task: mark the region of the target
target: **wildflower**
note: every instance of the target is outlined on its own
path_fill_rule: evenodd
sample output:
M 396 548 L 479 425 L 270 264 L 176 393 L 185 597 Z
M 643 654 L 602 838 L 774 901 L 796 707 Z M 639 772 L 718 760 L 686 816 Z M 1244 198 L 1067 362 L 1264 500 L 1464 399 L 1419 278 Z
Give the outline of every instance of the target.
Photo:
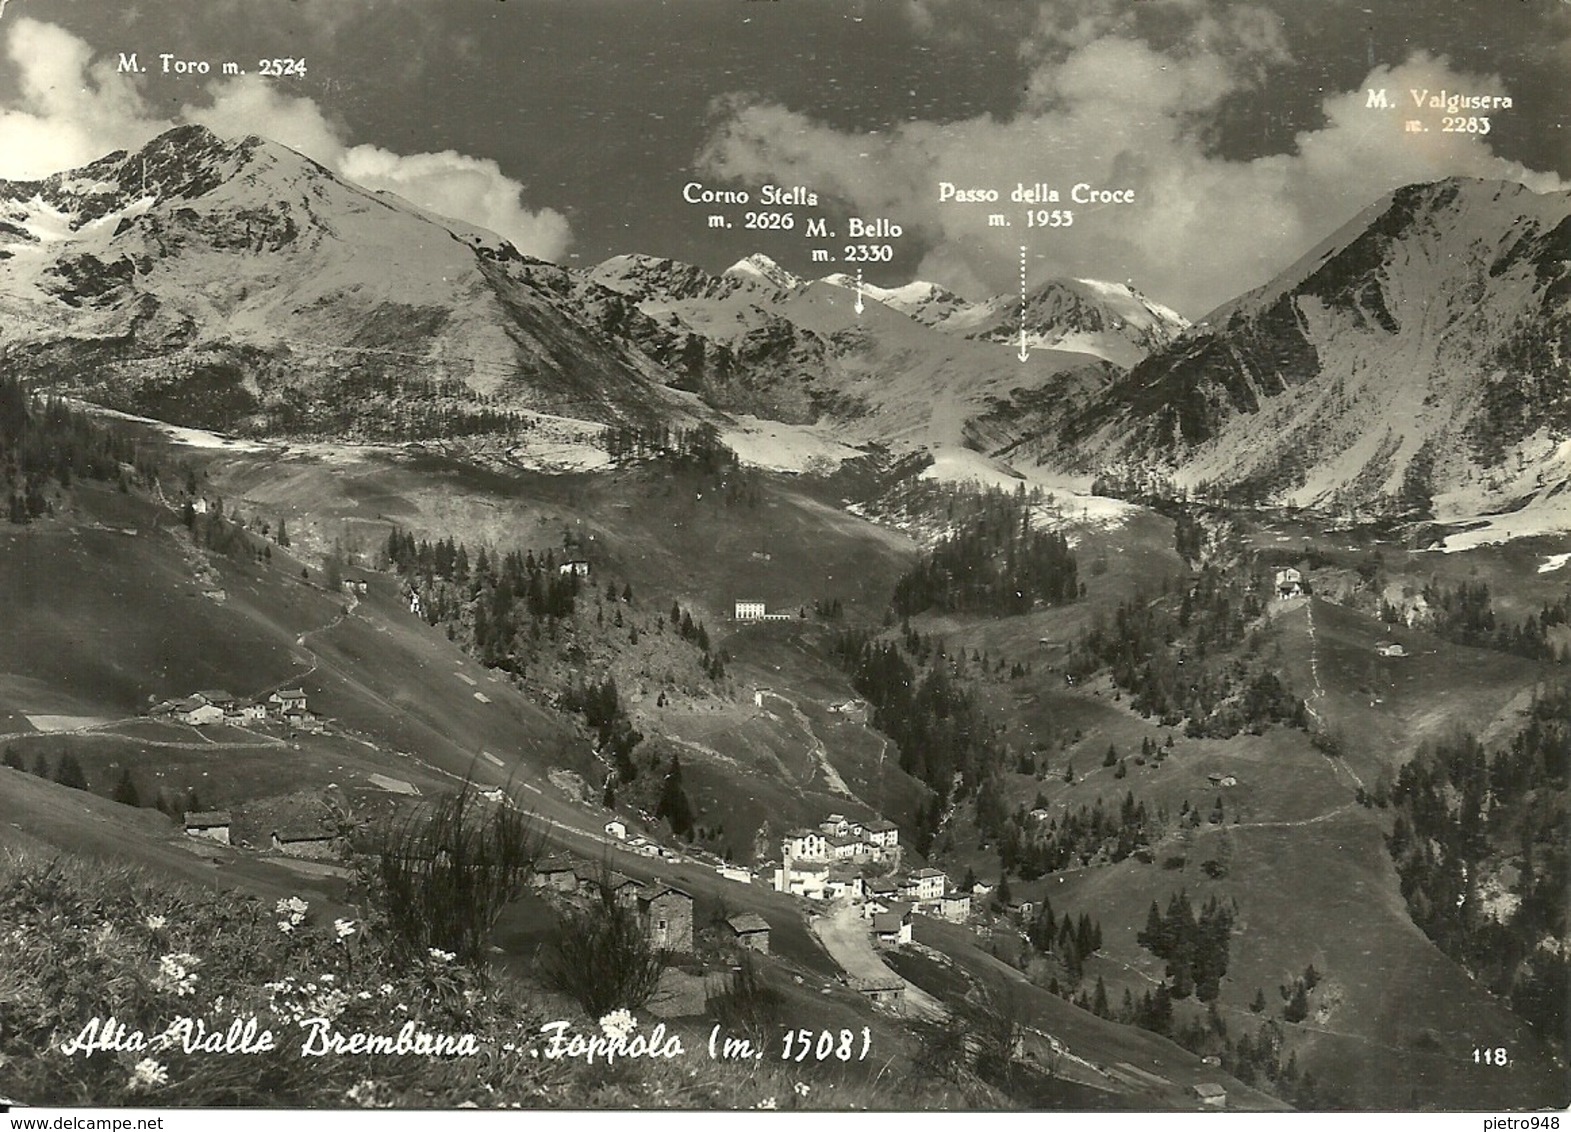
M 196 980 L 195 969 L 201 965 L 201 959 L 190 953 L 181 952 L 167 954 L 159 958 L 159 971 L 153 982 L 156 988 L 163 991 L 170 991 L 182 998 L 193 993 Z
M 335 932 L 339 940 L 343 940 L 356 933 L 356 928 L 353 922 L 346 919 L 340 918 L 335 920 L 334 925 Z
M 345 1092 L 346 1098 L 358 1106 L 365 1108 L 377 1106 L 377 1085 L 375 1081 L 368 1079 L 364 1079 Z
M 287 920 L 278 920 L 277 925 L 281 932 L 287 935 L 292 933 L 295 925 L 291 922 Z
M 603 1033 L 608 1038 L 614 1040 L 627 1039 L 637 1027 L 637 1023 L 629 1011 L 625 1009 L 619 1009 L 599 1018 L 599 1024 Z
M 810 1086 L 803 1082 L 798 1082 L 794 1084 L 794 1089 L 797 1095 L 801 1097 L 806 1097 L 810 1091 Z
M 308 903 L 299 897 L 281 898 L 275 906 L 275 910 L 280 914 L 298 915 L 303 916 L 309 907 Z
M 379 993 L 384 997 L 390 996 L 394 993 L 395 989 L 391 983 L 383 983 L 379 989 Z
M 370 1001 L 373 997 L 371 992 L 366 990 L 361 990 L 356 993 L 356 998 L 361 1001 Z
M 436 948 L 429 949 L 430 958 L 442 963 L 451 963 L 456 957 L 456 953 L 451 952 Z
M 754 1107 L 758 1110 L 775 1110 L 777 1106 L 775 1097 L 767 1097 L 757 1103 Z
M 150 1089 L 167 1084 L 168 1080 L 167 1069 L 155 1060 L 148 1058 L 138 1062 L 135 1066 L 128 1086 L 134 1091 Z
M 149 930 L 156 931 L 164 930 L 168 922 L 164 916 L 155 914 L 147 917 L 144 923 Z

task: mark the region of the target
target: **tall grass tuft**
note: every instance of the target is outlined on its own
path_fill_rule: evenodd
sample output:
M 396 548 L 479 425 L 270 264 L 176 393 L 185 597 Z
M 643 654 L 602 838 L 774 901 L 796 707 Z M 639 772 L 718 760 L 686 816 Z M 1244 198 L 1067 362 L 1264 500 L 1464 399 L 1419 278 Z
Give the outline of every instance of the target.
M 458 792 L 443 796 L 382 827 L 375 841 L 373 884 L 394 948 L 412 956 L 426 956 L 433 948 L 454 954 L 459 962 L 473 965 L 483 962 L 491 932 L 505 906 L 521 894 L 544 850 L 544 840 L 529 818 L 508 807 L 488 805 L 467 782 Z
M 637 1009 L 653 996 L 670 953 L 653 945 L 637 907 L 619 899 L 604 874 L 593 883 L 589 903 L 563 913 L 559 941 L 544 950 L 540 960 L 540 973 L 547 986 L 577 1001 L 590 1016 L 598 1018 L 615 1009 Z

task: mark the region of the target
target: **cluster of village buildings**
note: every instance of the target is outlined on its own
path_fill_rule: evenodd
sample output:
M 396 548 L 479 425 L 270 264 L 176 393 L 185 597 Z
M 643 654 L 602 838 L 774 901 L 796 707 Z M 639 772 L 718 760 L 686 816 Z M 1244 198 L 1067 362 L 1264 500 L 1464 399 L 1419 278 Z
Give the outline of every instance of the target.
M 244 701 L 223 690 L 199 691 L 184 699 L 163 701 L 149 710 L 152 717 L 171 719 L 194 726 L 221 724 L 244 726 L 276 720 L 304 729 L 313 728 L 318 724 L 317 716 L 309 709 L 305 692 L 300 688 L 277 690 L 264 699 Z
M 955 891 L 945 872 L 928 866 L 897 876 L 868 875 L 873 868 L 897 859 L 898 828 L 886 819 L 867 822 L 831 813 L 817 829 L 802 828 L 790 831 L 781 841 L 781 865 L 774 872 L 774 889 L 818 901 L 846 900 L 857 904 L 878 943 L 891 946 L 911 942 L 911 916 L 916 912 L 962 923 L 970 917 L 972 893 Z
M 600 898 L 603 886 L 616 901 L 639 912 L 653 945 L 673 952 L 690 954 L 693 950 L 693 897 L 687 892 L 661 880 L 644 883 L 616 872 L 610 872 L 563 855 L 546 858 L 536 865 L 533 881 L 536 888 L 564 895 Z M 724 924 L 733 942 L 739 947 L 764 954 L 769 952 L 770 924 L 762 917 L 751 912 L 730 916 Z

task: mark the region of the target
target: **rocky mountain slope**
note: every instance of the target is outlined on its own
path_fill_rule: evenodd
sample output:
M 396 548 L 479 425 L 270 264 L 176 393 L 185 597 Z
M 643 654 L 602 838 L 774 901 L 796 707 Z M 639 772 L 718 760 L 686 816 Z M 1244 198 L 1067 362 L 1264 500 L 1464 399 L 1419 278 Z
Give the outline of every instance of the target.
M 1166 475 L 1183 487 L 1290 504 L 1464 513 L 1571 496 L 1571 193 L 1536 194 L 1517 184 L 1455 179 L 1403 188 L 1382 198 L 1269 283 L 1223 307 L 1168 347 L 1112 379 L 1101 395 L 1078 406 L 1034 405 L 1035 423 L 1017 426 L 1012 452 L 1067 467 L 1132 476 Z
M 42 181 L 0 183 L 0 350 L 31 376 L 67 383 L 98 400 L 198 425 L 381 434 L 464 427 L 464 419 L 491 410 L 535 410 L 600 421 L 681 415 L 685 404 L 667 389 L 661 368 L 584 312 L 584 283 L 556 265 L 528 259 L 491 233 L 432 216 L 390 195 L 362 191 L 293 151 L 257 137 L 228 142 L 199 126 L 165 132 L 136 154 L 118 153 Z

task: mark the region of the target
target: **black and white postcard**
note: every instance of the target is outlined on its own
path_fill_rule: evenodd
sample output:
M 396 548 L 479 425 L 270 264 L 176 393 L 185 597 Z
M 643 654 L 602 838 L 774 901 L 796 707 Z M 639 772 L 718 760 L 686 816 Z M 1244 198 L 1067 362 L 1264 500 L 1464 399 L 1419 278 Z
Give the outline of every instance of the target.
M 1554 1130 L 1571 1096 L 1571 136 L 1571 1 L 1245 0 L 0 0 L 0 1105 L 20 1129 L 29 1109 L 427 1109 L 1469 1113 L 1468 1128 Z

